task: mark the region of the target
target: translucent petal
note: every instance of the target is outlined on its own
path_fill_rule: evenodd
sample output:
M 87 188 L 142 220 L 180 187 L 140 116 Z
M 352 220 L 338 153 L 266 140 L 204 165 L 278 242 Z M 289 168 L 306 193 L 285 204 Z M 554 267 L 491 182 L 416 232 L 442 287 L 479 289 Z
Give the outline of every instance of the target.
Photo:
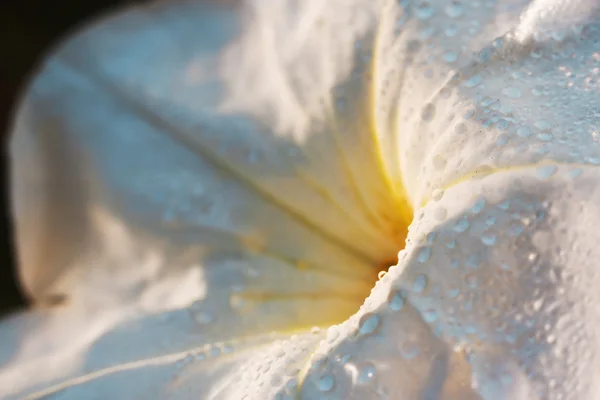
M 470 399 L 595 398 L 597 331 L 594 261 L 597 148 L 595 144 L 597 40 L 596 2 L 506 1 L 499 2 L 385 1 L 289 1 L 273 3 L 249 1 L 237 11 L 189 2 L 169 2 L 133 10 L 98 24 L 61 47 L 32 84 L 17 118 L 13 144 L 15 207 L 24 280 L 32 295 L 40 300 L 69 299 L 63 310 L 39 310 L 4 323 L 0 340 L 16 350 L 1 355 L 0 385 L 22 394 L 48 386 L 76 399 L 93 392 L 107 397 L 200 396 L 265 398 L 295 396 L 295 379 L 301 380 L 300 395 L 306 398 L 366 398 L 387 397 Z M 336 323 L 356 310 L 368 292 L 374 266 L 395 256 L 413 206 L 418 210 L 399 265 L 386 274 L 356 315 L 329 330 L 327 342 L 306 332 L 310 326 Z M 233 356 L 186 366 L 191 353 L 231 347 Z M 284 365 L 296 365 L 289 387 L 281 377 Z M 300 367 L 313 354 L 309 371 Z M 279 349 L 297 348 L 281 357 Z M 304 335 L 284 337 L 304 328 Z M 564 14 L 569 24 L 557 23 Z
M 400 227 L 411 214 L 401 193 L 389 191 L 390 183 L 380 161 L 369 105 L 369 62 L 356 55 L 354 40 L 373 36 L 375 7 L 357 4 L 331 11 L 318 1 L 269 7 L 253 1 L 235 10 L 223 5 L 184 1 L 158 3 L 112 16 L 66 42 L 45 62 L 24 97 L 16 118 L 11 149 L 14 188 L 13 200 L 22 277 L 27 290 L 40 304 L 61 303 L 57 309 L 39 309 L 4 323 L 2 342 L 13 348 L 0 371 L 0 382 L 12 395 L 98 370 L 180 352 L 217 342 L 260 338 L 272 331 L 286 333 L 339 322 L 356 310 L 368 292 L 378 263 L 393 257 L 405 233 Z M 102 352 L 90 351 L 131 325 L 139 324 L 139 332 L 155 330 L 164 347 L 144 342 L 108 347 Z M 174 313 L 188 319 L 172 326 L 185 340 L 153 326 Z M 322 55 L 322 65 L 311 62 L 316 54 Z M 312 20 L 314 13 L 331 22 Z M 396 209 L 409 212 L 389 214 Z
M 172 242 L 202 244 L 204 237 L 219 237 L 219 247 L 237 247 L 227 242 L 244 242 L 257 251 L 324 269 L 337 268 L 341 261 L 350 265 L 349 274 L 364 275 L 367 263 L 394 253 L 393 218 L 380 215 L 400 200 L 385 190 L 384 176 L 378 168 L 369 131 L 336 133 L 336 111 L 329 107 L 334 85 L 356 85 L 355 91 L 362 91 L 360 76 L 353 80 L 347 78 L 354 63 L 351 50 L 311 72 L 306 51 L 326 51 L 307 44 L 293 51 L 287 47 L 300 33 L 290 32 L 289 43 L 266 43 L 264 51 L 270 57 L 290 57 L 284 64 L 256 60 L 256 30 L 280 28 L 271 21 L 244 20 L 266 10 L 254 5 L 254 13 L 219 9 L 197 3 L 175 2 L 135 9 L 104 21 L 67 42 L 46 62 L 25 97 L 16 121 L 12 152 L 15 185 L 14 200 L 25 284 L 34 296 L 65 295 L 81 280 L 59 270 L 72 268 L 83 251 L 99 241 L 89 238 L 97 221 L 90 221 L 92 210 L 148 235 Z M 256 88 L 241 87 L 267 78 L 238 78 L 265 65 L 277 69 L 276 73 L 305 81 L 264 84 L 264 101 Z M 285 90 L 292 96 L 307 96 L 306 104 L 291 105 L 279 100 Z M 347 42 L 365 31 L 365 22 L 355 24 L 358 31 L 332 37 Z M 348 97 L 347 108 L 361 110 L 362 96 Z M 301 244 L 292 231 L 299 230 L 312 244 Z M 347 169 L 349 156 L 360 173 Z M 348 119 L 343 124 L 369 123 Z M 361 155 L 343 154 L 356 151 L 360 143 Z M 297 20 L 286 9 L 281 15 Z M 307 2 L 305 6 L 319 8 L 317 2 Z M 274 11 L 266 16 L 274 20 L 279 14 Z M 303 120 L 298 128 L 289 122 Z M 365 118 L 363 111 L 355 118 Z

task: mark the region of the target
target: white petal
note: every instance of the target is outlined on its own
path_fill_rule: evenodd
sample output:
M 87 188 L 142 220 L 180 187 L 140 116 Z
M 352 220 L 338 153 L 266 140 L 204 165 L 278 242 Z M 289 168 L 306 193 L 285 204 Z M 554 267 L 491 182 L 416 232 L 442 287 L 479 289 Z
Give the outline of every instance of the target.
M 378 394 L 452 398 L 532 398 L 541 392 L 583 398 L 595 394 L 591 372 L 597 370 L 593 357 L 583 358 L 582 347 L 596 348 L 597 316 L 586 285 L 572 284 L 565 289 L 576 308 L 560 303 L 558 314 L 570 322 L 584 316 L 582 341 L 563 339 L 571 332 L 560 330 L 567 353 L 556 354 L 547 334 L 558 317 L 544 314 L 526 329 L 537 329 L 550 345 L 533 354 L 502 337 L 500 343 L 488 332 L 496 314 L 462 312 L 457 320 L 477 326 L 457 329 L 447 309 L 452 303 L 444 292 L 420 290 L 425 278 L 409 274 L 429 270 L 428 279 L 442 286 L 457 281 L 470 285 L 465 273 L 481 251 L 494 268 L 510 253 L 520 261 L 531 256 L 517 239 L 491 237 L 464 229 L 461 215 L 472 215 L 470 195 L 480 193 L 505 223 L 513 218 L 503 201 L 516 201 L 528 211 L 538 205 L 553 210 L 565 226 L 544 228 L 554 241 L 594 236 L 591 225 L 569 225 L 578 205 L 586 202 L 597 178 L 589 167 L 590 180 L 570 182 L 567 167 L 528 168 L 544 159 L 562 163 L 597 164 L 593 136 L 561 129 L 548 141 L 546 132 L 575 118 L 575 126 L 585 130 L 594 127 L 595 81 L 595 25 L 584 25 L 595 11 L 573 13 L 586 41 L 578 40 L 568 28 L 549 36 L 529 35 L 533 25 L 548 30 L 547 20 L 529 17 L 538 3 L 518 22 L 526 3 L 515 0 L 491 6 L 437 2 L 404 3 L 404 12 L 393 2 L 348 1 L 330 6 L 318 0 L 301 2 L 249 2 L 244 13 L 208 13 L 198 22 L 198 7 L 189 3 L 163 4 L 115 17 L 71 41 L 56 54 L 33 85 L 17 121 L 14 147 L 18 153 L 16 202 L 25 281 L 35 297 L 65 295 L 75 303 L 59 319 L 41 322 L 52 336 L 25 336 L 23 349 L 65 344 L 78 334 L 77 327 L 97 321 L 62 357 L 80 357 L 48 378 L 8 367 L 0 378 L 34 376 L 44 383 L 98 370 L 137 367 L 130 379 L 111 373 L 83 382 L 71 381 L 73 397 L 106 387 L 158 392 L 172 370 L 162 366 L 155 377 L 150 364 L 178 359 L 163 355 L 237 337 L 258 338 L 267 330 L 283 331 L 330 323 L 357 308 L 374 265 L 393 256 L 411 203 L 418 206 L 447 192 L 439 203 L 429 202 L 417 216 L 404 260 L 378 286 L 358 314 L 331 330 L 329 341 L 321 345 L 300 393 L 307 397 L 369 398 Z M 539 237 L 540 225 L 530 224 L 523 230 L 538 251 L 564 271 L 592 262 L 595 250 L 586 242 L 561 259 Z M 220 391 L 222 381 L 205 372 L 202 362 L 172 395 L 220 394 L 237 399 L 242 393 Z M 222 379 L 235 379 L 246 358 L 256 370 L 269 369 L 269 352 L 282 344 L 245 353 L 243 345 L 234 364 L 224 365 Z M 510 296 L 521 306 L 538 307 L 525 282 L 514 278 L 490 302 Z M 45 369 L 57 361 L 52 350 L 41 364 L 33 351 L 20 351 L 10 361 Z M 268 398 L 283 387 L 252 385 L 244 393 L 256 398 Z M 138 340 L 140 332 L 156 332 L 156 340 L 180 333 L 162 347 Z M 317 345 L 314 336 L 288 361 L 301 363 Z M 506 383 L 494 375 L 497 365 L 512 381 L 487 393 L 486 384 Z M 407 300 L 400 312 L 393 305 L 392 282 Z M 73 320 L 74 334 L 58 336 L 60 322 Z M 159 328 L 161 318 L 183 314 L 188 318 Z M 551 391 L 555 375 L 566 381 L 564 390 Z M 534 138 L 518 130 L 517 125 L 539 130 Z M 203 326 L 195 338 L 189 313 Z M 436 233 L 456 240 L 455 244 L 436 242 Z M 81 365 L 82 350 L 93 345 L 86 364 Z M 542 101 L 535 95 L 539 82 L 546 86 Z M 459 242 L 457 267 L 449 258 Z M 113 353 L 117 343 L 127 343 L 122 354 Z M 269 380 L 281 372 L 277 368 L 260 378 Z M 474 340 L 473 328 L 488 334 Z M 240 382 L 254 382 L 253 375 L 244 375 Z M 543 183 L 560 169 L 559 179 Z M 457 183 L 474 175 L 485 178 Z M 491 41 L 509 31 L 502 41 Z M 556 289 L 549 283 L 542 292 Z
M 37 301 L 63 300 L 62 308 L 36 311 L 5 323 L 1 340 L 17 348 L 0 371 L 0 385 L 21 394 L 68 378 L 214 343 L 260 337 L 271 331 L 287 332 L 340 322 L 356 310 L 368 292 L 378 263 L 394 257 L 405 231 L 394 231 L 410 213 L 387 214 L 389 210 L 407 207 L 401 195 L 392 193 L 372 132 L 367 80 L 370 64 L 355 55 L 355 39 L 373 36 L 375 7 L 328 9 L 319 1 L 303 2 L 303 13 L 295 14 L 291 1 L 269 10 L 264 3 L 251 3 L 241 10 L 188 2 L 168 2 L 135 9 L 109 19 L 68 41 L 46 62 L 26 94 L 16 120 L 12 146 L 15 215 L 24 284 Z M 171 327 L 186 339 L 154 327 L 155 322 L 174 314 L 188 319 Z M 164 347 L 136 340 L 142 332 L 154 331 Z M 104 352 L 92 350 L 116 334 L 115 345 Z M 137 335 L 120 337 L 132 325 L 139 325 Z M 310 16 L 314 12 L 323 14 L 327 24 Z M 321 66 L 313 64 L 315 54 L 323 55 Z M 333 92 L 342 90 L 336 101 Z
M 460 398 L 505 399 L 594 399 L 600 395 L 596 372 L 600 366 L 598 355 L 600 348 L 600 298 L 596 289 L 600 283 L 596 261 L 600 255 L 597 229 L 600 213 L 596 205 L 600 199 L 599 169 L 560 166 L 551 178 L 537 168 L 498 172 L 480 179 L 462 182 L 447 190 L 441 200 L 429 202 L 418 214 L 423 216 L 410 228 L 410 244 L 401 256 L 401 261 L 380 281 L 359 313 L 340 326 L 331 328 L 327 340 L 317 352 L 321 361 L 314 362 L 302 388 L 303 398 L 361 399 L 383 394 L 394 396 L 401 393 L 409 398 L 455 399 Z M 336 384 L 327 392 L 319 391 L 319 380 L 328 375 Z
M 564 30 L 554 29 L 550 43 L 546 34 L 524 44 L 512 35 L 526 23 L 533 23 L 530 17 L 537 4 L 528 9 L 523 20 L 491 25 L 506 28 L 503 40 L 468 45 L 462 51 L 480 50 L 473 56 L 467 55 L 459 74 L 451 79 L 451 68 L 443 64 L 443 53 L 454 51 L 465 43 L 448 38 L 449 21 L 441 2 L 428 2 L 421 21 L 407 20 L 431 35 L 415 57 L 424 69 L 408 69 L 404 76 L 426 72 L 432 79 L 415 78 L 407 81 L 401 97 L 415 106 L 404 108 L 398 136 L 402 146 L 401 172 L 412 200 L 425 206 L 417 211 L 400 262 L 378 284 L 359 312 L 342 325 L 330 329 L 328 340 L 319 349 L 301 391 L 303 398 L 365 398 L 403 394 L 408 398 L 559 399 L 594 399 L 600 394 L 594 372 L 598 370 L 600 311 L 596 290 L 597 224 L 600 217 L 597 211 L 599 171 L 595 168 L 600 151 L 595 143 L 597 96 L 596 78 L 598 29 L 592 5 L 580 3 L 581 19 Z M 476 21 L 477 31 L 487 29 L 484 9 L 465 6 L 463 15 Z M 318 384 L 325 375 L 335 383 L 325 390 Z M 539 29 L 548 29 L 548 22 L 542 18 L 535 21 Z M 411 43 L 400 36 L 399 43 Z M 407 8 L 415 13 L 414 3 Z
M 382 17 L 378 43 L 375 89 L 381 104 L 379 108 L 389 116 L 379 115 L 380 124 L 387 129 L 379 129 L 387 151 L 394 156 L 394 164 L 389 166 L 394 182 L 400 182 L 415 207 L 421 206 L 433 189 L 430 181 L 442 175 L 440 169 L 447 165 L 447 173 L 453 172 L 456 167 L 447 157 L 472 156 L 462 152 L 462 142 L 475 135 L 462 135 L 465 139 L 451 143 L 451 152 L 447 142 L 440 143 L 453 133 L 456 125 L 462 118 L 463 110 L 447 98 L 456 84 L 453 76 L 479 59 L 479 51 L 492 43 L 495 38 L 509 31 L 518 24 L 520 12 L 525 9 L 527 2 L 518 0 L 479 3 L 467 1 L 413 1 L 390 2 Z M 478 101 L 475 97 L 466 97 L 465 102 Z
M 487 22 L 491 16 L 503 22 L 503 10 L 520 10 L 524 7 L 508 7 L 509 3 L 499 2 L 494 8 L 465 6 L 463 18 L 475 19 L 478 33 L 472 38 L 458 40 L 446 36 L 452 24 L 443 13 L 443 2 L 429 2 L 437 15 L 421 24 L 433 31 L 427 47 L 419 51 L 416 56 L 420 66 L 432 75 L 431 90 L 426 79 L 413 79 L 400 97 L 412 100 L 419 96 L 413 107 L 400 108 L 401 121 L 399 125 L 404 183 L 415 204 L 423 205 L 436 190 L 443 189 L 471 176 L 484 175 L 501 169 L 535 165 L 549 160 L 561 163 L 599 164 L 597 121 L 598 95 L 598 38 L 599 30 L 597 2 L 562 2 L 540 1 L 525 10 L 521 19 L 515 17 L 502 23 Z M 538 40 L 521 38 L 522 30 L 545 33 Z M 567 28 L 553 23 L 557 13 L 571 21 Z M 445 63 L 443 56 L 452 52 L 459 55 L 455 63 Z M 482 35 L 488 40 L 478 42 Z
M 310 355 L 324 335 L 320 331 L 289 336 L 273 334 L 199 346 L 203 335 L 185 312 L 172 312 L 165 315 L 145 317 L 124 323 L 99 339 L 87 350 L 85 359 L 81 359 L 81 372 L 75 377 L 61 381 L 28 394 L 27 398 L 34 399 L 58 396 L 62 399 L 103 398 L 128 400 L 134 398 L 159 399 L 163 398 L 178 399 L 202 398 L 207 399 L 239 399 L 246 395 L 256 398 L 273 398 L 278 391 L 296 391 L 301 370 L 306 364 Z M 22 372 L 27 373 L 45 373 L 36 365 L 30 365 L 31 369 Z M 3 395 L 10 394 L 10 382 L 3 382 Z M 54 368 L 68 360 L 55 358 Z M 156 356 L 141 358 L 142 354 L 151 352 Z M 64 314 L 61 322 L 67 321 Z M 174 351 L 176 347 L 184 350 Z
M 293 139 L 289 130 L 269 130 L 272 124 L 254 110 L 226 111 L 226 103 L 243 100 L 251 95 L 229 95 L 239 89 L 227 73 L 235 55 L 239 74 L 256 67 L 255 60 L 242 57 L 248 44 L 237 44 L 241 16 L 231 12 L 210 10 L 205 6 L 185 3 L 161 4 L 116 16 L 71 40 L 50 59 L 32 85 L 17 118 L 12 150 L 16 184 L 14 197 L 25 282 L 32 293 L 39 297 L 48 291 L 67 292 L 81 280 L 55 270 L 72 266 L 85 250 L 98 242 L 88 237 L 98 223 L 89 214 L 107 215 L 131 229 L 174 242 L 201 244 L 206 236 L 219 237 L 219 247 L 235 247 L 240 240 L 251 244 L 257 251 L 335 270 L 341 256 L 357 276 L 366 272 L 365 264 L 395 249 L 380 215 L 378 222 L 357 199 L 359 192 L 347 192 L 355 176 L 344 170 L 340 157 L 331 147 L 351 148 L 356 143 L 332 143 L 333 131 L 321 120 L 307 116 L 303 142 Z M 381 176 L 377 171 L 363 171 L 369 185 L 376 185 Z M 332 86 L 317 86 L 319 96 L 328 96 Z M 382 199 L 383 188 L 375 196 L 361 190 L 362 195 Z M 363 245 L 377 237 L 376 247 Z M 252 31 L 258 29 L 255 22 L 245 29 Z M 306 239 L 293 238 L 295 230 Z M 396 201 L 384 195 L 384 201 Z

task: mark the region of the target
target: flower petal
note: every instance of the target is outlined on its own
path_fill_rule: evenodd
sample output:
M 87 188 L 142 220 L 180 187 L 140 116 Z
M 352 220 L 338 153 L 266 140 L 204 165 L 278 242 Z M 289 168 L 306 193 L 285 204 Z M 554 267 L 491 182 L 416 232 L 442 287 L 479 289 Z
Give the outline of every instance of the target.
M 384 229 L 366 221 L 366 208 L 356 206 L 356 196 L 347 193 L 349 175 L 344 173 L 331 143 L 314 147 L 310 140 L 327 140 L 333 133 L 314 117 L 306 115 L 303 141 L 292 139 L 290 130 L 271 130 L 266 115 L 253 115 L 254 110 L 232 111 L 231 98 L 241 102 L 246 97 L 229 93 L 239 89 L 226 73 L 235 55 L 242 57 L 248 43 L 237 44 L 241 15 L 196 3 L 179 2 L 136 9 L 103 22 L 68 42 L 50 59 L 32 85 L 18 115 L 12 148 L 16 184 L 14 196 L 25 282 L 33 295 L 42 296 L 63 274 L 56 270 L 73 266 L 73 249 L 80 255 L 92 240 L 88 239 L 92 213 L 106 215 L 131 228 L 143 229 L 144 233 L 178 242 L 199 243 L 206 237 L 219 238 L 219 247 L 229 242 L 245 242 L 247 247 L 324 269 L 337 268 L 339 255 L 349 264 L 348 273 L 360 276 L 378 253 L 394 249 Z M 256 67 L 253 59 L 235 59 L 239 74 Z M 376 248 L 364 246 L 365 238 L 382 238 Z M 79 278 L 52 290 L 67 293 Z M 337 196 L 355 204 L 342 207 L 335 201 Z M 365 177 L 376 181 L 382 176 L 364 170 Z M 295 238 L 289 229 L 301 230 L 306 239 Z M 325 165 L 315 152 L 323 152 L 328 157 Z M 319 95 L 328 94 L 332 87 L 322 86 Z M 350 139 L 348 145 L 336 143 L 344 149 L 355 144 Z M 258 29 L 255 22 L 249 24 L 248 31 Z M 362 226 L 351 218 L 363 218 Z M 270 215 L 269 222 L 259 215 Z
M 412 200 L 423 207 L 416 212 L 399 265 L 389 270 L 358 313 L 341 325 L 330 329 L 326 342 L 320 346 L 300 392 L 303 398 L 365 398 L 403 394 L 408 398 L 482 398 L 486 399 L 597 398 L 600 390 L 596 382 L 599 318 L 595 268 L 597 233 L 598 172 L 594 165 L 600 152 L 593 139 L 597 127 L 595 73 L 598 31 L 595 4 L 580 2 L 577 23 L 562 30 L 546 21 L 556 17 L 550 12 L 543 18 L 531 18 L 532 11 L 544 9 L 536 2 L 527 10 L 521 22 L 493 23 L 491 31 L 504 35 L 490 46 L 467 44 L 467 51 L 478 50 L 455 74 L 442 61 L 444 52 L 453 52 L 465 44 L 460 40 L 452 44 L 449 32 L 456 33 L 447 15 L 436 19 L 442 12 L 459 13 L 437 2 L 427 2 L 419 20 L 407 18 L 403 22 L 420 28 L 408 32 L 429 32 L 428 46 L 413 57 L 400 52 L 413 66 L 422 65 L 423 69 L 408 69 L 404 76 L 426 72 L 432 79 L 409 79 L 401 96 L 412 101 L 400 123 L 399 142 L 402 149 L 401 172 Z M 485 11 L 474 7 L 468 17 L 480 31 L 487 31 Z M 541 34 L 525 40 L 522 35 L 527 29 Z M 419 14 L 416 4 L 409 3 L 406 10 Z M 333 383 L 325 387 L 319 384 L 324 378 Z
M 26 98 L 15 129 L 16 201 L 25 280 L 35 297 L 66 296 L 74 303 L 59 316 L 41 319 L 40 333 L 28 337 L 10 363 L 46 368 L 57 361 L 53 349 L 79 337 L 69 356 L 58 353 L 65 367 L 44 378 L 8 366 L 2 379 L 34 377 L 45 383 L 84 373 L 89 377 L 68 383 L 75 398 L 87 387 L 126 385 L 146 396 L 171 375 L 171 364 L 193 348 L 240 337 L 262 343 L 266 330 L 287 331 L 335 322 L 356 308 L 373 264 L 393 255 L 410 207 L 426 204 L 414 223 L 405 257 L 379 284 L 358 314 L 329 332 L 329 340 L 321 345 L 300 391 L 304 397 L 362 398 L 384 394 L 449 398 L 527 398 L 550 392 L 556 376 L 566 379 L 565 391 L 551 392 L 581 398 L 595 393 L 590 372 L 598 368 L 580 349 L 595 349 L 597 317 L 586 283 L 570 283 L 564 288 L 574 308 L 559 302 L 557 315 L 536 310 L 540 293 L 559 293 L 553 282 L 541 281 L 539 293 L 524 290 L 539 271 L 524 270 L 532 245 L 541 257 L 567 273 L 580 264 L 594 283 L 590 265 L 595 250 L 588 242 L 558 257 L 547 244 L 594 236 L 590 224 L 570 224 L 594 194 L 595 170 L 585 166 L 586 180 L 569 180 L 579 167 L 556 166 L 549 162 L 595 164 L 593 143 L 577 131 L 577 140 L 563 152 L 565 137 L 543 136 L 552 127 L 533 118 L 557 116 L 556 125 L 574 116 L 578 125 L 593 127 L 592 111 L 580 104 L 594 104 L 593 67 L 569 64 L 586 82 L 564 82 L 557 79 L 572 56 L 595 65 L 595 43 L 587 44 L 560 30 L 556 46 L 565 54 L 554 54 L 545 35 L 530 37 L 529 32 L 553 25 L 530 16 L 546 2 L 534 3 L 520 23 L 516 18 L 527 4 L 514 0 L 490 7 L 430 2 L 409 3 L 352 1 L 330 7 L 318 1 L 269 3 L 249 1 L 243 12 L 218 11 L 185 2 L 135 10 L 97 26 L 68 43 L 49 62 Z M 183 397 L 196 376 L 195 396 L 210 392 L 239 398 L 238 393 L 220 391 L 222 380 L 237 379 L 239 368 L 270 369 L 269 353 L 282 345 L 278 343 L 246 352 L 244 346 L 218 378 L 201 379 L 206 363 L 190 369 L 179 392 Z M 474 280 L 498 278 L 495 269 L 512 253 L 518 273 L 499 286 L 489 303 L 483 292 L 473 317 L 468 307 L 456 316 L 447 285 L 458 282 L 473 290 L 467 268 L 485 266 Z M 502 309 L 519 334 L 533 335 L 533 342 L 495 334 L 497 314 L 481 308 L 504 302 L 505 293 L 517 307 L 534 307 L 532 323 L 510 308 Z M 515 215 L 540 209 L 553 213 L 550 224 L 525 225 L 515 238 L 498 236 Z M 511 138 L 501 133 L 515 122 L 539 131 L 535 139 L 498 152 Z M 291 339 L 301 349 L 278 364 L 302 362 L 318 344 L 309 334 Z M 548 87 L 548 105 L 523 94 L 536 73 Z M 294 387 L 250 385 L 251 396 L 293 395 Z M 583 317 L 581 341 L 569 340 L 559 318 L 569 323 Z M 496 217 L 496 236 L 463 220 L 476 214 L 481 226 Z M 73 321 L 73 333 L 58 337 L 60 321 Z M 135 378 L 95 371 L 123 371 L 136 366 Z M 160 328 L 160 319 L 186 314 L 186 318 Z M 593 25 L 585 25 L 581 36 L 590 40 L 597 35 Z M 568 14 L 586 22 L 595 11 L 580 3 L 589 12 Z M 583 100 L 577 107 L 557 102 L 573 96 Z M 175 332 L 182 334 L 160 347 L 153 344 Z M 43 363 L 34 350 L 52 345 Z M 460 122 L 455 111 L 466 107 L 469 122 Z M 151 342 L 137 341 L 142 332 L 158 334 Z M 547 333 L 556 327 L 561 351 Z M 81 366 L 82 351 L 92 345 L 86 365 Z M 113 354 L 117 343 L 127 343 L 122 354 Z M 471 194 L 480 194 L 484 204 L 469 201 Z M 455 138 L 470 128 L 469 141 Z M 273 370 L 261 378 L 269 380 L 282 371 Z M 569 363 L 571 356 L 583 357 L 581 362 Z M 44 276 L 40 259 L 49 262 Z M 250 373 L 241 382 L 254 382 Z M 514 127 L 516 136 L 529 138 Z
M 23 280 L 32 297 L 41 302 L 62 302 L 57 310 L 40 309 L 4 323 L 2 341 L 17 347 L 0 372 L 0 381 L 15 394 L 72 377 L 213 343 L 256 338 L 274 330 L 286 333 L 341 321 L 356 310 L 368 292 L 376 264 L 393 256 L 405 232 L 395 230 L 409 213 L 389 215 L 385 212 L 407 206 L 400 193 L 392 193 L 373 135 L 367 80 L 370 65 L 353 52 L 355 39 L 373 36 L 373 7 L 328 9 L 320 1 L 304 2 L 298 16 L 289 2 L 271 9 L 259 1 L 234 10 L 222 5 L 180 1 L 135 8 L 105 20 L 63 44 L 46 63 L 27 91 L 17 116 L 11 150 L 14 188 L 13 199 Z M 86 354 L 86 350 L 133 324 L 140 324 L 138 335 L 154 327 L 150 322 L 173 314 L 183 313 L 189 320 L 172 328 L 191 338 L 170 341 L 163 347 L 145 343 Z M 311 17 L 312 12 L 325 13 L 329 25 Z M 319 53 L 324 64 L 315 66 L 311 59 Z M 344 92 L 334 99 L 336 89 Z
M 551 179 L 534 167 L 492 174 L 477 180 L 464 181 L 448 189 L 442 198 L 423 207 L 409 234 L 410 246 L 402 253 L 399 265 L 392 268 L 378 284 L 359 313 L 340 326 L 331 328 L 302 387 L 302 398 L 369 398 L 379 394 L 396 395 L 401 392 L 409 398 L 556 399 L 562 398 L 595 399 L 600 392 L 595 373 L 598 369 L 600 313 L 598 291 L 597 259 L 600 255 L 597 230 L 600 170 L 588 167 L 559 166 Z M 326 391 L 318 383 L 326 375 L 336 384 Z
M 399 99 L 410 99 L 414 107 L 401 108 L 399 122 L 402 174 L 407 190 L 416 205 L 422 205 L 438 190 L 446 188 L 461 180 L 508 168 L 517 168 L 551 162 L 599 165 L 597 143 L 600 139 L 597 130 L 598 87 L 597 70 L 599 66 L 597 38 L 599 34 L 598 2 L 535 1 L 526 9 L 524 3 L 502 2 L 490 7 L 470 7 L 465 4 L 461 17 L 475 21 L 465 38 L 447 15 L 449 9 L 444 2 L 428 2 L 433 17 L 418 23 L 421 30 L 432 30 L 426 46 L 415 54 L 412 71 L 430 74 L 432 79 L 414 79 L 406 84 Z M 521 18 L 516 18 L 516 11 L 524 10 Z
M 62 379 L 53 385 L 28 389 L 40 389 L 28 393 L 26 398 L 35 399 L 57 396 L 63 399 L 100 398 L 122 399 L 151 398 L 187 399 L 200 396 L 204 399 L 241 398 L 246 394 L 255 398 L 271 398 L 280 390 L 297 388 L 300 370 L 306 365 L 308 358 L 323 336 L 321 332 L 306 333 L 292 336 L 274 334 L 225 342 L 217 342 L 209 345 L 195 346 L 202 342 L 203 332 L 199 332 L 185 312 L 172 312 L 158 316 L 148 316 L 121 324 L 92 344 L 84 360 L 69 360 L 54 358 L 55 365 L 64 361 L 81 362 L 80 373 L 70 379 Z M 32 363 L 22 373 L 44 373 L 45 371 Z M 3 395 L 10 394 L 11 384 L 3 381 Z M 150 348 L 156 356 L 139 358 L 140 353 L 147 353 Z M 172 352 L 174 347 L 185 347 L 184 351 Z M 13 373 L 11 378 L 22 379 L 21 374 Z M 68 321 L 63 314 L 61 322 Z

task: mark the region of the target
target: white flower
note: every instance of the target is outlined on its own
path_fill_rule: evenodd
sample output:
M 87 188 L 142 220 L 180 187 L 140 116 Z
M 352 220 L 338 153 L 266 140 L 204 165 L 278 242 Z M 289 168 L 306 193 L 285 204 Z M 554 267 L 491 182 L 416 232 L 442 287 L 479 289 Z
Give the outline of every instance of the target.
M 600 25 L 596 1 L 450 0 L 248 0 L 242 4 L 180 0 L 133 8 L 104 20 L 66 42 L 46 61 L 26 93 L 16 117 L 11 148 L 14 211 L 23 284 L 40 306 L 0 323 L 0 398 L 116 399 L 375 399 L 597 399 L 600 395 L 600 297 L 598 276 L 600 205 Z M 400 259 L 373 287 L 379 271 L 395 264 Z

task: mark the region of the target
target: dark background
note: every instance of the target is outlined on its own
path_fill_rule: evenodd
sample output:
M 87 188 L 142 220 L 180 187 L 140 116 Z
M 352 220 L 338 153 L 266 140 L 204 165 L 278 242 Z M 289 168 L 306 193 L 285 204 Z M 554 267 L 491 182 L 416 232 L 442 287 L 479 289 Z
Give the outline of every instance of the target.
M 119 5 L 123 5 L 134 1 L 78 0 L 24 0 L 20 1 L 4 0 L 0 6 L 0 128 L 2 150 L 0 160 L 1 165 L 0 182 L 1 191 L 0 200 L 0 316 L 25 305 L 26 301 L 17 283 L 15 258 L 12 246 L 12 239 L 8 203 L 9 187 L 6 148 L 11 122 L 11 116 L 15 106 L 15 99 L 26 83 L 37 64 L 57 41 L 73 31 L 95 16 Z

